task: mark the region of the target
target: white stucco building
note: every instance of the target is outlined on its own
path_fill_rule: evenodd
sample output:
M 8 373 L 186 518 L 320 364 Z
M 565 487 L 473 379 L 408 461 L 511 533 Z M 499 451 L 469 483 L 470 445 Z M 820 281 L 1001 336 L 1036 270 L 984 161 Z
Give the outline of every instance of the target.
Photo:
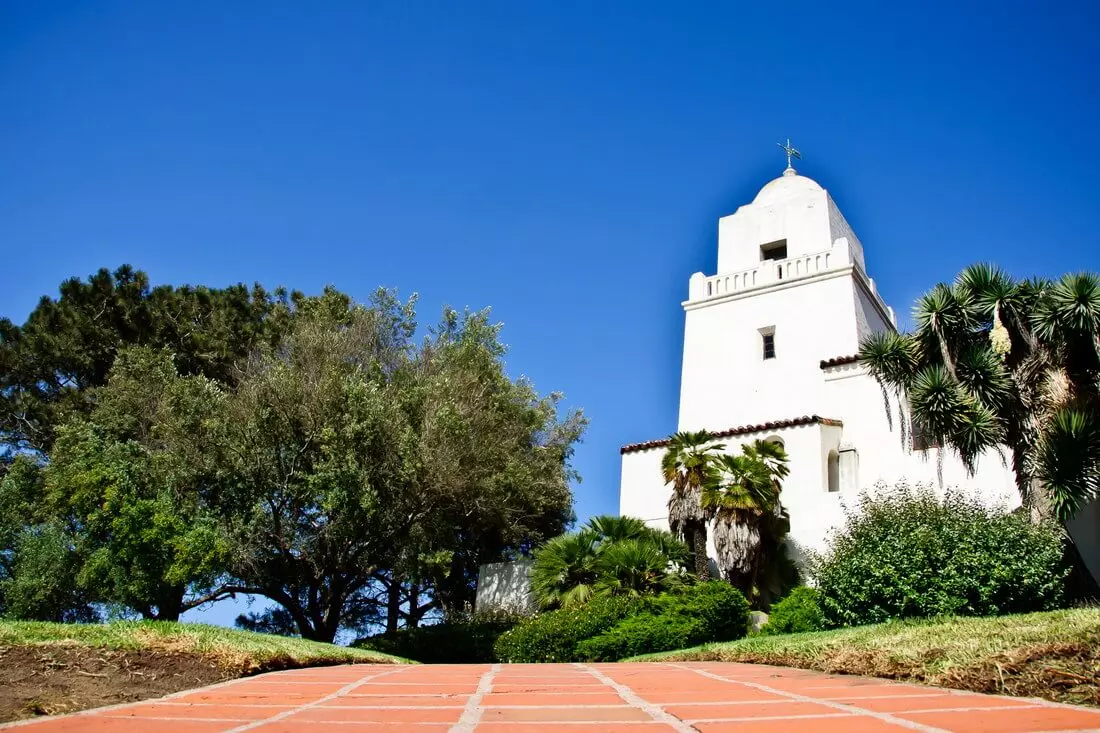
M 843 503 L 853 505 L 860 491 L 882 480 L 892 483 L 901 478 L 980 492 L 990 501 L 1015 506 L 1019 503 L 1012 471 L 995 451 L 983 456 L 972 477 L 952 451 L 913 443 L 906 406 L 881 388 L 854 357 L 864 335 L 897 327 L 894 312 L 881 297 L 868 273 L 863 246 L 829 193 L 816 182 L 789 169 L 764 186 L 752 201 L 718 222 L 717 275 L 694 274 L 689 278 L 686 311 L 678 431 L 708 430 L 720 437 L 732 453 L 755 438 L 781 440 L 790 456 L 790 474 L 783 484 L 782 501 L 791 516 L 790 538 L 796 559 L 803 549 L 823 549 L 828 532 L 843 520 Z M 663 483 L 659 466 L 667 441 L 662 438 L 623 446 L 619 513 L 642 518 L 653 525 L 667 527 L 668 486 Z M 1100 546 L 1097 541 L 1100 511 L 1095 503 L 1073 523 L 1074 534 L 1094 574 L 1100 577 Z

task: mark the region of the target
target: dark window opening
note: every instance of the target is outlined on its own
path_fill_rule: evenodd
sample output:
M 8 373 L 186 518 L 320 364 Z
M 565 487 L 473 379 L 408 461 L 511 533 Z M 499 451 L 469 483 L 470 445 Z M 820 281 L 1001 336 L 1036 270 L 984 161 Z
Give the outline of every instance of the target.
M 762 261 L 769 260 L 783 260 L 787 258 L 787 239 L 777 241 L 760 246 L 761 258 Z
M 775 337 L 773 333 L 763 334 L 763 359 L 773 359 L 776 357 L 775 346 Z

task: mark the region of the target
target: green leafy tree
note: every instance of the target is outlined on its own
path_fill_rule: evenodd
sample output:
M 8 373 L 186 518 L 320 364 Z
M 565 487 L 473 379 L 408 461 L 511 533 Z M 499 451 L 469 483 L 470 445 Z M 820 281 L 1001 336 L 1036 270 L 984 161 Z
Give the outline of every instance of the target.
M 340 627 L 358 628 L 378 615 L 380 581 L 409 598 L 425 591 L 445 612 L 472 598 L 472 582 L 477 566 L 533 542 L 546 530 L 558 531 L 570 514 L 568 456 L 584 422 L 580 415 L 558 422 L 555 398 L 539 398 L 528 383 L 504 376 L 497 331 L 482 313 L 461 317 L 448 310 L 440 327 L 419 348 L 410 340 L 415 330 L 414 305 L 381 290 L 366 307 L 331 289 L 320 298 L 299 303 L 291 331 L 278 347 L 251 360 L 227 406 L 222 422 L 223 512 L 232 544 L 233 591 L 263 595 L 281 605 L 304 637 L 330 642 Z
M 488 311 L 460 313 L 449 308 L 416 351 L 409 368 L 398 375 L 401 400 L 416 437 L 416 482 L 431 498 L 433 508 L 421 516 L 405 544 L 408 562 L 397 569 L 418 598 L 433 598 L 422 607 L 436 605 L 449 616 L 472 606 L 480 564 L 512 559 L 562 532 L 573 519 L 570 481 L 580 479 L 569 466 L 575 444 L 583 433 L 587 421 L 578 410 L 559 416 L 560 393 L 541 396 L 526 378 L 510 379 L 504 369 L 505 348 L 500 341 L 500 325 L 491 323 Z
M 776 442 L 757 440 L 752 443 L 743 445 L 741 455 L 720 454 L 714 457 L 704 479 L 701 495 L 702 508 L 712 517 L 717 564 L 724 578 L 758 606 L 768 606 L 776 590 L 765 581 L 770 567 L 782 559 L 780 546 L 789 529 L 789 520 L 780 500 L 782 480 L 789 474 L 788 457 L 782 445 Z
M 678 586 L 691 579 L 686 570 L 691 556 L 687 546 L 670 533 L 647 526 L 642 520 L 631 517 L 597 516 L 579 530 L 551 539 L 535 550 L 530 576 L 533 596 L 541 608 L 574 608 L 582 606 L 595 597 L 614 596 L 636 596 L 657 594 Z
M 175 355 L 177 369 L 184 375 L 200 374 L 226 384 L 234 382 L 236 362 L 261 345 L 276 343 L 290 320 L 292 301 L 303 297 L 280 290 L 269 293 L 259 286 L 236 285 L 223 289 L 163 286 L 151 288 L 146 273 L 125 265 L 112 272 L 103 268 L 84 281 L 76 277 L 62 282 L 58 298 L 43 297 L 22 327 L 0 318 L 0 452 L 27 450 L 49 454 L 58 429 L 74 415 L 88 415 L 93 405 L 89 390 L 105 385 L 116 355 L 127 346 L 147 346 L 167 349 Z
M 16 458 L 0 481 L 0 615 L 14 619 L 65 622 L 96 620 L 96 615 L 88 595 L 77 583 L 79 568 L 78 557 L 74 550 L 74 539 L 64 524 L 56 519 L 46 507 L 44 483 L 40 463 L 24 455 Z
M 710 578 L 709 559 L 707 554 L 708 526 L 708 515 L 701 502 L 702 490 L 715 456 L 724 448 L 724 444 L 713 444 L 713 436 L 707 431 L 679 432 L 670 437 L 668 446 L 662 458 L 662 474 L 666 484 L 672 484 L 673 490 L 669 502 L 669 525 L 672 533 L 684 540 L 692 548 L 694 571 L 701 582 Z
M 80 565 L 78 582 L 94 599 L 129 607 L 147 618 L 176 621 L 182 612 L 225 595 L 216 588 L 226 568 L 228 550 L 211 503 L 211 495 L 217 491 L 214 466 L 208 457 L 212 447 L 211 427 L 224 395 L 215 383 L 203 377 L 179 377 L 169 354 L 145 347 L 121 351 L 109 375 L 108 385 L 96 391 L 96 405 L 87 419 L 79 418 L 59 429 L 52 460 L 45 469 L 46 500 L 57 516 L 69 520 Z
M 985 450 L 1007 446 L 1021 499 L 1038 522 L 1052 517 L 1064 523 L 1100 494 L 1100 281 L 1093 273 L 1068 274 L 1055 282 L 1044 280 L 1014 281 L 996 267 L 980 264 L 965 269 L 952 284 L 938 284 L 918 301 L 914 309 L 915 329 L 910 333 L 883 332 L 869 337 L 861 346 L 860 357 L 885 388 L 895 390 L 910 406 L 913 424 L 960 456 L 971 471 Z M 1067 548 L 1075 565 L 1077 586 L 1094 595 L 1097 590 L 1072 543 Z

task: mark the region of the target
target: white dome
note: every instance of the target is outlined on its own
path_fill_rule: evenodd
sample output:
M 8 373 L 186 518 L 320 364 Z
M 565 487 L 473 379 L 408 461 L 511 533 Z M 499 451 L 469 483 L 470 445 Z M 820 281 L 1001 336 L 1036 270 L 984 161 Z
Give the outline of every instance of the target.
M 761 204 L 768 205 L 793 198 L 809 192 L 820 192 L 824 190 L 815 180 L 799 175 L 792 168 L 788 168 L 783 175 L 769 182 L 761 189 L 753 200 L 753 204 Z

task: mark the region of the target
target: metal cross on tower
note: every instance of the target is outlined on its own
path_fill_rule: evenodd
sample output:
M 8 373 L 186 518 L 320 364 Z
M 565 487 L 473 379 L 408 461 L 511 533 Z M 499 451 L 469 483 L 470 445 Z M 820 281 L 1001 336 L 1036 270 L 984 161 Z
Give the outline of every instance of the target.
M 800 151 L 793 147 L 788 137 L 785 145 L 782 143 L 776 143 L 786 153 L 787 159 L 787 169 L 793 169 L 792 163 L 792 159 L 801 159 L 802 157 Z

